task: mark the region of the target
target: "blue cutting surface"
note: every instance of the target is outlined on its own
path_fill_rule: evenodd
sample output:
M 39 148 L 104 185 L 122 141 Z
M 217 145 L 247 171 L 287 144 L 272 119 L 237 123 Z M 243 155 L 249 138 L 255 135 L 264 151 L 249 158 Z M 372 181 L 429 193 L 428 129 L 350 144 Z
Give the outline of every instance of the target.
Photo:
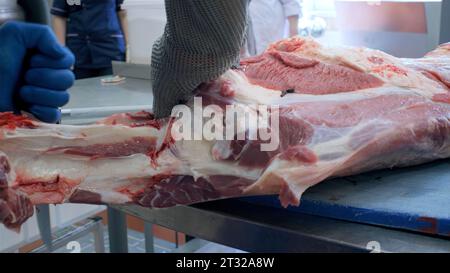
M 450 237 L 450 160 L 444 160 L 409 168 L 377 171 L 354 176 L 330 180 L 322 183 L 309 189 L 303 196 L 300 207 L 288 207 L 289 210 L 333 218 L 410 230 L 431 234 L 438 234 L 443 236 Z M 242 198 L 248 202 L 274 207 L 281 207 L 277 196 L 266 196 Z

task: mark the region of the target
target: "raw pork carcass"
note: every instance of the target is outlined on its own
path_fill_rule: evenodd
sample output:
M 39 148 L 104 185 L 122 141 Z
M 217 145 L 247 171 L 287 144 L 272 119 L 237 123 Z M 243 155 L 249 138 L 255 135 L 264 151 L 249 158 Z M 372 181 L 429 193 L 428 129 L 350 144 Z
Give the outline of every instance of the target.
M 399 59 L 379 51 L 364 48 L 326 47 L 310 39 L 293 38 L 275 43 L 261 56 L 243 60 L 240 67 L 228 71 L 217 80 L 198 87 L 198 96 L 202 97 L 204 106 L 215 104 L 220 108 L 230 105 L 243 106 L 256 104 L 279 105 L 279 144 L 274 151 L 264 151 L 260 149 L 264 141 L 251 139 L 247 133 L 243 139 L 227 140 L 175 140 L 171 131 L 175 118 L 156 120 L 148 113 L 115 115 L 94 125 L 86 126 L 49 125 L 34 121 L 26 117 L 3 113 L 0 117 L 0 221 L 10 228 L 19 227 L 33 212 L 32 205 L 62 202 L 132 204 L 158 208 L 237 196 L 268 194 L 279 194 L 282 205 L 298 205 L 302 194 L 306 189 L 330 177 L 349 175 L 375 169 L 412 165 L 450 156 L 450 45 L 445 45 L 421 59 Z M 238 123 L 237 132 L 247 129 Z M 252 115 L 261 114 L 255 110 Z

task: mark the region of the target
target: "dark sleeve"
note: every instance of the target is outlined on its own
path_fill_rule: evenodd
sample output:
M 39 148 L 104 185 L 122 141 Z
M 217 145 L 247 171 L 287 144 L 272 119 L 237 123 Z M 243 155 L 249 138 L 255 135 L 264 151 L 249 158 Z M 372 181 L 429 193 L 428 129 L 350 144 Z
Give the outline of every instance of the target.
M 120 11 L 122 10 L 122 6 L 124 2 L 124 0 L 116 0 L 116 11 Z
M 151 74 L 154 98 L 154 112 L 159 118 L 170 115 L 172 107 L 191 98 L 196 87 L 202 83 L 217 78 L 233 65 L 239 61 L 240 48 L 243 44 L 247 25 L 247 16 L 248 0 L 216 0 L 212 1 L 186 0 L 166 0 L 167 23 L 163 36 L 153 45 Z
M 23 9 L 25 13 L 25 18 L 27 22 L 43 24 L 49 24 L 48 4 L 47 0 L 18 0 L 17 2 Z
M 53 15 L 64 17 L 68 17 L 69 13 L 68 7 L 67 0 L 54 0 L 53 3 L 53 5 L 50 12 Z

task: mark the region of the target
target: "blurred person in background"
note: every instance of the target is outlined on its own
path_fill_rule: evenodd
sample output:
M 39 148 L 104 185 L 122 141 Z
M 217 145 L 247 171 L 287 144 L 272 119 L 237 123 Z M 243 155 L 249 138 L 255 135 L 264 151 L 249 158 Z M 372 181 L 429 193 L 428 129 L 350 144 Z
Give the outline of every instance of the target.
M 252 26 L 248 33 L 247 44 L 245 55 L 257 55 L 262 53 L 273 42 L 280 40 L 284 38 L 298 35 L 298 25 L 301 14 L 301 9 L 300 0 L 252 0 L 250 3 L 249 12 Z
M 56 35 L 60 43 L 67 46 L 74 54 L 76 58 L 74 70 L 77 79 L 79 79 L 102 76 L 112 74 L 112 61 L 124 61 L 129 58 L 128 44 L 128 28 L 126 15 L 126 11 L 122 9 L 123 0 L 54 0 L 51 10 L 53 17 L 53 27 Z

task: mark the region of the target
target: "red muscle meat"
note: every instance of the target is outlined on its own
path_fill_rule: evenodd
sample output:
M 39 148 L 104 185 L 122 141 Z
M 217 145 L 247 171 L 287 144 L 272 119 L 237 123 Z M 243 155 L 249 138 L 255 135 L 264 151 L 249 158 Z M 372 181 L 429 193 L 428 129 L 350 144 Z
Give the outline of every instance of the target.
M 15 229 L 19 228 L 22 223 L 27 219 L 32 216 L 33 212 L 32 204 L 30 200 L 25 194 L 16 191 L 8 187 L 8 176 L 11 172 L 11 168 L 8 161 L 4 155 L 0 155 L 0 223 L 3 223 L 6 227 Z
M 355 174 L 371 170 L 414 165 L 450 156 L 450 47 L 445 44 L 421 59 L 399 59 L 379 51 L 364 48 L 326 47 L 310 39 L 292 38 L 275 43 L 262 55 L 243 60 L 239 68 L 229 70 L 216 80 L 202 84 L 196 91 L 196 98 L 201 98 L 203 107 L 214 105 L 225 111 L 231 106 L 247 110 L 250 117 L 262 118 L 263 114 L 256 106 L 262 105 L 270 107 L 269 117 L 274 118 L 279 127 L 263 128 L 275 135 L 269 140 L 254 135 L 242 117 L 237 119 L 235 136 L 226 140 L 179 140 L 171 133 L 177 121 L 175 117 L 158 120 L 150 113 L 117 114 L 90 126 L 71 126 L 43 124 L 27 117 L 4 113 L 0 114 L 0 222 L 11 228 L 17 228 L 33 214 L 33 205 L 64 202 L 98 204 L 135 204 L 147 207 L 160 208 L 232 197 L 278 193 L 282 206 L 298 205 L 304 191 L 327 178 Z M 276 139 L 278 144 L 269 151 L 261 148 Z M 225 129 L 231 126 L 228 120 L 223 119 Z M 196 104 L 192 101 L 187 104 L 191 108 Z
M 329 94 L 352 91 L 382 86 L 383 82 L 379 79 L 372 75 L 364 73 L 342 65 L 329 64 L 310 59 L 303 58 L 293 53 L 280 52 L 276 51 L 270 52 L 270 51 L 258 57 L 258 60 L 243 61 L 242 63 L 245 74 L 252 83 L 276 90 L 284 90 L 293 89 L 296 93 L 307 94 Z

